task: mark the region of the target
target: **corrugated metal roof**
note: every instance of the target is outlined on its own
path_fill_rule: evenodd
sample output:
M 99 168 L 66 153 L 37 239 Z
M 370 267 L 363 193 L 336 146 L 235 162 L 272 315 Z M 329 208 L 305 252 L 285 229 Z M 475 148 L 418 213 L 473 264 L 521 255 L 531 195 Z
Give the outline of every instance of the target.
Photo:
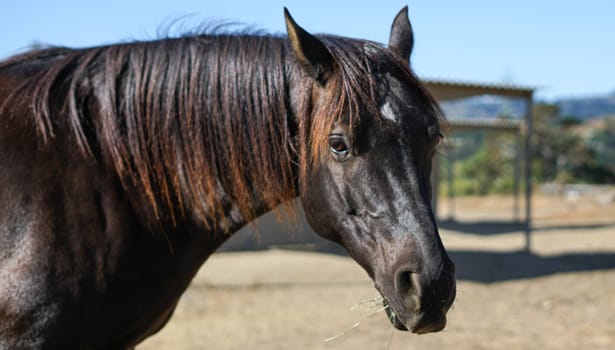
M 523 120 L 519 119 L 510 119 L 488 118 L 470 118 L 448 117 L 447 122 L 451 128 L 455 129 L 472 128 L 479 128 L 502 129 L 520 129 L 523 124 Z
M 536 88 L 525 86 L 491 83 L 485 83 L 466 81 L 443 80 L 435 79 L 421 79 L 428 89 L 437 99 L 444 101 L 483 95 L 494 95 L 521 98 L 530 98 Z

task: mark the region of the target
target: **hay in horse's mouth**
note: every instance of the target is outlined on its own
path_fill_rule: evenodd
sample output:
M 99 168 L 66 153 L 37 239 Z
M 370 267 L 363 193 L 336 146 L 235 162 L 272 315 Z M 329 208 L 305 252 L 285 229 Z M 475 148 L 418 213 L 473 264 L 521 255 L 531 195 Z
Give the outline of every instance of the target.
M 362 300 L 350 308 L 351 312 L 360 306 L 365 304 L 370 305 L 368 310 L 369 314 L 365 316 L 360 320 L 356 322 L 347 330 L 340 332 L 335 335 L 324 340 L 325 343 L 336 339 L 346 334 L 350 331 L 358 327 L 364 319 L 372 317 L 383 311 L 389 307 L 388 304 L 384 303 L 384 298 L 381 294 L 375 298 Z M 379 306 L 381 302 L 384 305 Z M 373 307 L 378 305 L 375 309 Z
M 383 303 L 384 309 L 387 315 L 389 320 L 394 327 L 398 330 L 403 331 L 408 331 L 408 329 L 399 319 L 386 298 L 385 299 L 383 295 Z

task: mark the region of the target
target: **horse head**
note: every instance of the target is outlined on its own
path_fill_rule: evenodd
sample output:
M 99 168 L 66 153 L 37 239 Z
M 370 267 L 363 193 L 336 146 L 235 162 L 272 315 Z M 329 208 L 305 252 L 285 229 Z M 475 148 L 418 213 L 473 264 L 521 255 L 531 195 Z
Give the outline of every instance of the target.
M 310 100 L 310 129 L 305 136 L 307 145 L 303 173 L 301 200 L 309 223 L 319 235 L 342 245 L 367 272 L 384 298 L 387 313 L 396 328 L 421 333 L 439 331 L 445 327 L 447 313 L 455 297 L 454 267 L 441 242 L 430 202 L 431 194 L 430 173 L 436 146 L 441 136 L 441 120 L 438 106 L 410 69 L 409 60 L 413 45 L 413 35 L 405 7 L 393 21 L 388 48 L 365 41 L 314 36 L 303 29 L 285 11 L 287 30 L 295 60 L 303 73 L 313 84 Z

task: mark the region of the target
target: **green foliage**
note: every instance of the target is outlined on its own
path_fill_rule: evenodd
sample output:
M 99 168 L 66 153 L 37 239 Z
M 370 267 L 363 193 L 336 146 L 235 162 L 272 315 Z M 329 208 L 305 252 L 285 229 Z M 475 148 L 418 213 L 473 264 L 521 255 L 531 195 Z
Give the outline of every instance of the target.
M 514 164 L 517 146 L 514 134 L 474 132 L 466 134 L 470 141 L 466 143 L 466 138 L 459 141 L 460 147 L 456 149 L 456 158 L 461 158 L 459 153 L 470 155 L 454 163 L 453 195 L 487 195 L 493 193 L 512 193 L 514 188 Z M 441 164 L 440 171 L 444 178 L 448 174 L 449 160 L 445 159 Z M 448 183 L 444 180 L 440 188 L 441 193 L 449 193 Z
M 594 132 L 591 136 L 588 143 L 590 148 L 592 148 L 596 153 L 596 161 L 611 170 L 611 172 L 615 173 L 615 116 L 604 120 L 605 124 L 604 128 Z
M 603 184 L 615 182 L 615 152 L 615 122 L 609 127 L 595 132 L 588 140 L 582 133 L 575 131 L 575 127 L 582 125 L 573 117 L 560 117 L 557 106 L 544 104 L 537 104 L 533 112 L 534 130 L 532 158 L 536 177 L 539 181 L 555 181 L 562 184 L 571 183 L 592 183 Z
M 572 116 L 561 117 L 557 106 L 548 104 L 536 104 L 533 111 L 533 128 L 531 161 L 533 180 L 537 182 L 580 183 L 591 183 L 600 184 L 615 183 L 615 117 L 606 120 L 603 127 L 594 129 L 590 134 L 580 132 L 585 126 Z M 444 153 L 454 159 L 454 178 L 452 191 L 453 195 L 485 195 L 495 193 L 513 193 L 515 184 L 514 170 L 517 153 L 523 152 L 522 145 L 517 144 L 516 134 L 480 131 L 455 132 L 453 142 L 454 158 L 451 153 Z M 449 192 L 447 179 L 449 160 L 445 157 L 440 163 L 441 182 L 439 189 L 444 196 Z
M 473 183 L 476 194 L 485 195 L 489 193 L 495 179 L 499 174 L 498 166 L 500 162 L 493 160 L 493 153 L 488 151 L 487 147 L 483 146 L 477 153 L 460 164 L 459 168 L 461 177 L 467 179 Z

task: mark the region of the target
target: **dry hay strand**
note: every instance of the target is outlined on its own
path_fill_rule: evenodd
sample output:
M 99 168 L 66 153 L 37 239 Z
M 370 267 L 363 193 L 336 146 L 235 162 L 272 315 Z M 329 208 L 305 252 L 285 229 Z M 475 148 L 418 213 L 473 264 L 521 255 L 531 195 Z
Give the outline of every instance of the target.
M 323 340 L 326 343 L 334 340 L 344 336 L 360 326 L 361 322 L 365 320 L 373 317 L 386 310 L 390 307 L 383 297 L 379 295 L 374 298 L 370 299 L 365 299 L 360 301 L 356 304 L 350 307 L 350 311 L 354 311 L 359 308 L 363 306 L 367 306 L 366 315 L 353 324 L 351 327 Z M 391 309 L 391 319 L 395 316 Z M 389 342 L 389 348 L 391 343 L 393 332 L 391 338 Z

